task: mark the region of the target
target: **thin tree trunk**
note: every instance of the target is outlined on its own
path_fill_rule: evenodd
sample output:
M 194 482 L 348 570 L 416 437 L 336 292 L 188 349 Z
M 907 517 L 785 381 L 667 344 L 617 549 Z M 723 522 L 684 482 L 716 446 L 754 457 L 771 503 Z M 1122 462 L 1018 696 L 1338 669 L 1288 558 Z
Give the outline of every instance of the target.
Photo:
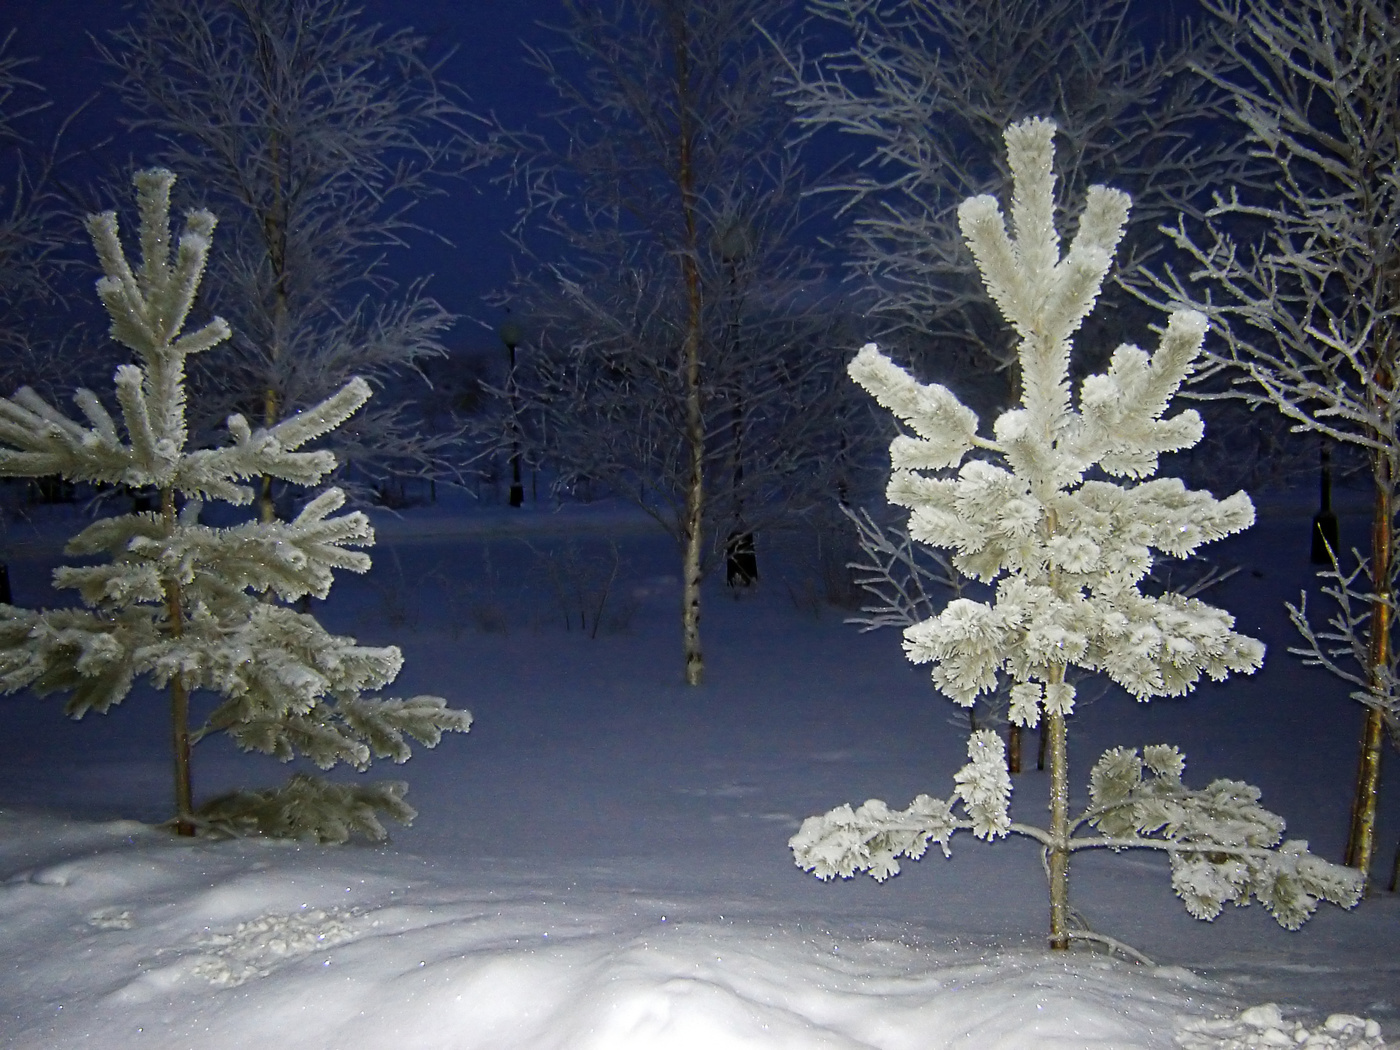
M 191 772 L 191 746 L 188 722 L 189 695 L 183 679 L 177 674 L 171 681 L 170 687 L 175 805 L 176 811 L 175 830 L 179 836 L 194 836 Z M 178 581 L 172 578 L 167 580 L 164 585 L 166 608 L 170 635 L 177 640 L 183 636 L 183 616 L 181 588 Z M 174 493 L 170 488 L 161 490 L 161 506 L 162 520 L 167 536 L 174 532 L 175 524 Z
M 1012 774 L 1019 774 L 1022 770 L 1022 727 L 1014 722 L 1008 725 L 1007 771 Z
M 259 501 L 259 519 L 264 524 L 272 522 L 276 518 L 275 503 L 273 493 L 273 478 L 265 473 L 261 478 Z M 278 398 L 275 390 L 269 386 L 264 393 L 264 426 L 270 429 L 278 423 Z M 274 361 L 276 356 L 276 349 L 274 348 Z
M 1007 733 L 1006 763 L 1008 773 L 1014 775 L 1022 773 L 1022 727 L 1014 722 L 1008 724 Z M 1007 368 L 1010 403 L 1013 407 L 1021 402 L 1023 394 L 1022 379 L 1019 362 L 1015 362 Z M 1044 734 L 1043 727 L 1041 733 L 1042 741 Z
M 1390 658 L 1389 650 L 1392 621 L 1391 594 L 1393 523 L 1394 464 L 1391 455 L 1376 453 L 1374 465 L 1375 500 L 1372 532 L 1371 573 L 1375 596 L 1371 610 L 1368 660 L 1370 683 L 1378 692 L 1383 689 Z M 1375 850 L 1376 820 L 1384 739 L 1383 715 L 1377 708 L 1368 708 L 1362 735 L 1345 863 L 1359 870 L 1368 881 Z
M 1339 519 L 1332 507 L 1332 477 L 1329 439 L 1324 436 L 1320 439 L 1320 463 L 1319 467 L 1320 507 L 1313 520 L 1310 559 L 1313 564 L 1331 566 L 1340 555 L 1339 536 Z
M 1380 711 L 1370 707 L 1366 713 L 1361 740 L 1355 796 L 1353 801 L 1351 831 L 1345 859 L 1346 864 L 1359 870 L 1368 877 L 1375 850 L 1376 816 L 1384 732 L 1384 722 Z
M 1050 842 L 1045 851 L 1050 905 L 1050 923 L 1049 946 L 1051 950 L 1067 950 L 1070 942 L 1069 927 L 1069 790 L 1066 723 L 1064 713 L 1046 711 L 1041 720 L 1041 733 L 1049 758 L 1050 787 L 1048 805 Z M 1063 663 L 1047 667 L 1045 689 L 1047 701 L 1052 687 L 1064 684 L 1067 669 Z M 1045 540 L 1051 541 L 1059 529 L 1056 512 L 1050 509 L 1045 524 Z M 1051 592 L 1058 592 L 1060 585 L 1059 570 L 1052 567 L 1047 574 Z M 1015 373 L 1019 397 L 1019 373 Z M 1045 435 L 1046 444 L 1050 444 L 1050 435 Z
M 703 538 L 705 429 L 701 391 L 702 291 L 697 259 L 698 243 L 695 182 L 692 151 L 694 131 L 690 109 L 688 35 L 683 8 L 673 14 L 679 131 L 678 182 L 683 213 L 685 241 L 681 255 L 687 310 L 682 356 L 685 399 L 685 437 L 689 463 L 683 527 L 683 603 L 682 618 L 685 683 L 696 687 L 703 683 L 704 665 L 700 634 L 701 594 L 701 560 Z
M 274 130 L 270 143 L 271 165 L 273 172 L 273 203 L 270 211 L 262 217 L 263 232 L 274 280 L 274 298 L 273 321 L 269 353 L 270 365 L 274 374 L 282 356 L 288 313 L 287 221 L 281 166 L 282 154 L 278 137 Z M 263 523 L 270 523 L 276 519 L 272 476 L 262 475 L 258 515 Z M 270 429 L 279 422 L 282 405 L 275 383 L 270 381 L 264 393 L 264 425 Z
M 1047 851 L 1050 905 L 1050 928 L 1049 947 L 1053 950 L 1066 950 L 1069 946 L 1069 798 L 1066 725 L 1064 714 L 1050 713 L 1045 716 L 1050 769 L 1049 826 L 1052 841 Z M 1062 682 L 1065 668 L 1061 667 L 1050 676 L 1054 682 Z

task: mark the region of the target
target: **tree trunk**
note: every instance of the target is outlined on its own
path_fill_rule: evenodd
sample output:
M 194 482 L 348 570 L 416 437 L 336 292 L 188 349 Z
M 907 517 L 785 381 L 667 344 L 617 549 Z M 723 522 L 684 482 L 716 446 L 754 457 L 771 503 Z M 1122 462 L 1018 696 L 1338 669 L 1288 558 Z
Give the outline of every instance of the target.
M 1014 722 L 1007 725 L 1006 765 L 1008 774 L 1016 775 L 1022 773 L 1022 727 Z M 1022 381 L 1019 363 L 1014 363 L 1007 368 L 1010 403 L 1013 407 L 1021 402 L 1023 396 Z M 1043 727 L 1041 733 L 1042 741 L 1044 734 Z
M 1019 774 L 1022 770 L 1022 727 L 1012 722 L 1008 727 L 1007 756 L 1007 771 L 1012 774 Z
M 1320 493 L 1320 508 L 1313 520 L 1310 557 L 1312 564 L 1331 566 L 1340 555 L 1338 517 L 1332 507 L 1332 482 L 1329 439 L 1324 436 L 1320 442 L 1320 466 L 1319 471 Z
M 1368 880 L 1375 849 L 1376 817 L 1384 731 L 1383 718 L 1379 710 L 1368 707 L 1362 733 L 1356 785 L 1351 814 L 1351 825 L 1345 860 L 1345 865 L 1358 869 Z
M 185 684 L 178 674 L 171 679 L 170 688 L 175 806 L 176 810 L 175 828 L 177 835 L 194 836 L 191 772 L 191 746 L 188 722 L 189 694 Z M 178 580 L 171 578 L 164 582 L 165 601 L 170 635 L 177 640 L 183 636 L 183 615 L 181 590 Z M 175 526 L 174 492 L 167 487 L 161 491 L 161 506 L 162 522 L 167 536 L 173 533 Z
M 682 351 L 685 410 L 685 435 L 689 474 L 686 488 L 683 530 L 683 603 L 682 620 L 685 682 L 695 687 L 703 683 L 704 666 L 700 635 L 702 546 L 703 538 L 705 433 L 701 384 L 702 315 L 702 288 L 697 259 L 698 241 L 692 119 L 690 100 L 688 36 L 684 9 L 673 14 L 674 47 L 679 127 L 677 182 L 680 191 L 684 237 L 681 258 L 687 312 Z
M 683 603 L 682 620 L 685 682 L 689 685 L 696 686 L 703 684 L 704 666 L 700 635 L 701 595 L 701 562 L 703 495 L 701 473 L 693 466 L 691 480 L 687 490 L 685 541 L 683 556 Z
M 273 478 L 265 473 L 261 478 L 259 497 L 259 520 L 266 525 L 276 519 L 275 502 L 273 492 Z M 270 429 L 278 423 L 278 398 L 275 390 L 270 387 L 264 391 L 264 426 Z M 274 360 L 277 354 L 274 346 Z
M 269 262 L 274 278 L 273 330 L 269 350 L 270 363 L 274 373 L 282 356 L 288 313 L 287 219 L 282 176 L 282 153 L 278 136 L 274 131 L 270 144 L 271 163 L 276 176 L 273 181 L 273 203 L 270 211 L 261 218 Z M 270 381 L 264 393 L 264 425 L 270 429 L 279 422 L 282 406 L 277 387 Z M 264 475 L 261 480 L 259 515 L 263 524 L 276 520 L 272 476 Z
M 1391 455 L 1377 453 L 1374 462 L 1375 501 L 1372 532 L 1371 573 L 1375 596 L 1371 610 L 1368 660 L 1371 685 L 1379 692 L 1383 690 L 1390 657 L 1389 652 L 1392 615 L 1391 602 L 1393 523 L 1394 464 Z M 1384 738 L 1384 724 L 1381 711 L 1368 707 L 1362 735 L 1345 863 L 1359 870 L 1368 881 L 1375 850 L 1376 819 Z
M 1050 712 L 1046 716 L 1047 744 L 1050 766 L 1049 829 L 1052 841 L 1047 851 L 1050 905 L 1050 928 L 1049 947 L 1053 950 L 1066 950 L 1069 946 L 1069 798 L 1066 725 L 1064 714 Z M 1056 682 L 1063 681 L 1064 671 L 1063 666 L 1050 676 Z

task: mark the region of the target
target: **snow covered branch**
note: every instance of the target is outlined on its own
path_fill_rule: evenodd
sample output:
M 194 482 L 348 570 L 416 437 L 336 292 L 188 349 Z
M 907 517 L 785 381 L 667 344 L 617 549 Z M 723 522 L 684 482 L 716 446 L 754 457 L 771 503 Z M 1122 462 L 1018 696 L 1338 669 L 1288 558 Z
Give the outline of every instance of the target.
M 1173 888 L 1194 917 L 1211 922 L 1228 902 L 1242 907 L 1255 898 L 1286 929 L 1298 929 L 1324 900 L 1352 908 L 1360 899 L 1362 880 L 1358 872 L 1314 857 L 1304 841 L 1282 841 L 1283 819 L 1258 805 L 1259 790 L 1237 781 L 1218 779 L 1202 789 L 1189 789 L 1180 782 L 1185 760 L 1175 747 L 1160 745 L 1141 749 L 1112 748 L 1099 759 L 1091 774 L 1089 807 L 1072 822 L 1067 848 L 1071 853 L 1089 849 L 1155 849 L 1169 855 Z M 885 803 L 872 799 L 854 810 L 847 804 L 805 821 L 789 844 L 798 865 L 824 880 L 867 872 L 879 882 L 899 873 L 899 857 L 920 860 L 935 842 L 950 857 L 950 840 L 957 830 L 971 830 L 978 838 L 991 839 L 1010 833 L 1031 837 L 1048 850 L 1056 843 L 1053 831 L 1009 820 L 1011 783 L 1005 772 L 1002 740 L 991 731 L 979 730 L 969 739 L 970 762 L 955 774 L 956 789 L 946 801 L 920 794 L 905 810 L 891 811 Z M 1104 834 L 1073 836 L 1083 826 L 1091 826 Z

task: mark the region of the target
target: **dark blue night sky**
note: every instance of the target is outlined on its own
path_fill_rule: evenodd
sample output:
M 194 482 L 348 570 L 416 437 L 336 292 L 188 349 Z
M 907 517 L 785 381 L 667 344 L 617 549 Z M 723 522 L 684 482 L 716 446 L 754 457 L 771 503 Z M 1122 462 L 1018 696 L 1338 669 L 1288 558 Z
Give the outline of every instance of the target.
M 63 153 L 79 153 L 64 168 L 65 177 L 91 194 L 91 178 L 102 166 L 119 165 L 128 157 L 132 168 L 147 162 L 136 144 L 123 141 L 120 105 L 103 91 L 108 72 L 97 57 L 91 37 L 101 38 L 130 21 L 136 5 L 89 0 L 9 0 L 0 14 L 0 35 L 14 28 L 10 54 L 36 59 L 23 70 L 27 78 L 45 86 L 54 104 L 44 118 L 28 124 L 47 139 L 62 119 L 86 103 L 63 140 Z M 467 93 L 473 110 L 494 112 L 512 127 L 531 123 L 544 101 L 525 62 L 522 39 L 544 45 L 557 38 L 537 24 L 559 8 L 554 3 L 505 3 L 500 0 L 422 0 L 409 4 L 373 0 L 364 4 L 364 23 L 380 23 L 388 29 L 410 27 L 429 36 L 433 56 L 447 56 L 441 78 Z M 493 311 L 481 303 L 482 295 L 505 284 L 509 274 L 509 248 L 501 233 L 512 217 L 513 206 L 483 172 L 473 172 L 461 184 L 449 185 L 450 195 L 425 202 L 418 218 L 453 243 L 449 247 L 427 238 L 394 262 L 395 275 L 408 280 L 431 274 L 430 292 L 451 311 L 464 315 L 449 342 L 466 347 L 491 338 L 465 318 L 492 320 Z
M 40 140 L 50 139 L 60 120 L 84 106 L 64 137 L 62 152 L 73 155 L 60 174 L 94 208 L 118 203 L 95 197 L 93 176 L 101 169 L 133 169 L 148 162 L 144 144 L 123 137 L 120 104 L 103 89 L 109 74 L 98 58 L 91 38 L 101 38 L 130 21 L 141 5 L 100 0 L 9 0 L 0 13 L 0 35 L 14 28 L 9 54 L 34 58 L 24 73 L 45 88 L 54 104 L 43 118 L 28 123 Z M 446 56 L 441 78 L 465 92 L 474 111 L 495 113 L 509 128 L 539 127 L 540 115 L 552 102 L 525 61 L 524 41 L 548 47 L 563 45 L 564 38 L 540 25 L 563 22 L 565 14 L 559 1 L 509 2 L 502 0 L 365 0 L 363 20 L 394 29 L 409 27 L 428 36 L 433 56 Z M 509 282 L 512 251 L 503 234 L 516 208 L 485 171 L 475 171 L 458 184 L 446 184 L 450 195 L 426 201 L 416 214 L 419 220 L 452 243 L 448 245 L 427 237 L 391 262 L 391 273 L 404 282 L 431 275 L 430 293 L 451 311 L 463 316 L 448 343 L 463 350 L 495 342 L 472 318 L 494 326 L 502 316 L 499 309 L 486 306 L 481 298 Z M 1148 38 L 1156 38 L 1194 5 L 1194 0 L 1142 0 L 1137 16 Z

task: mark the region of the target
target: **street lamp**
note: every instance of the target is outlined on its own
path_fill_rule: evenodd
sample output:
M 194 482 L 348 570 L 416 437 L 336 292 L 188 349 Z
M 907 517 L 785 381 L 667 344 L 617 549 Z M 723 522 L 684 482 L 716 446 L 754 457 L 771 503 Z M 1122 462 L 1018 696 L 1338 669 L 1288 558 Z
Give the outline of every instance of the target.
M 1329 438 L 1323 436 L 1320 443 L 1320 509 L 1313 519 L 1310 559 L 1313 564 L 1330 565 L 1339 557 L 1339 519 L 1332 506 L 1332 476 Z
M 523 489 L 521 468 L 516 376 L 516 349 L 523 339 L 522 327 L 510 317 L 500 327 L 498 333 L 508 352 L 507 396 L 510 414 L 511 448 L 510 461 L 512 478 L 508 500 L 509 506 L 517 508 L 523 506 Z
M 735 392 L 732 423 L 733 441 L 731 480 L 733 495 L 733 520 L 725 545 L 727 584 L 732 587 L 746 587 L 758 582 L 758 571 L 754 533 L 745 521 L 743 512 L 744 450 L 744 391 L 739 387 Z M 737 353 L 742 321 L 739 315 L 739 266 L 754 248 L 754 230 L 744 219 L 736 217 L 716 233 L 714 240 L 716 250 L 728 268 L 730 305 L 735 312 L 731 321 L 734 348 Z

